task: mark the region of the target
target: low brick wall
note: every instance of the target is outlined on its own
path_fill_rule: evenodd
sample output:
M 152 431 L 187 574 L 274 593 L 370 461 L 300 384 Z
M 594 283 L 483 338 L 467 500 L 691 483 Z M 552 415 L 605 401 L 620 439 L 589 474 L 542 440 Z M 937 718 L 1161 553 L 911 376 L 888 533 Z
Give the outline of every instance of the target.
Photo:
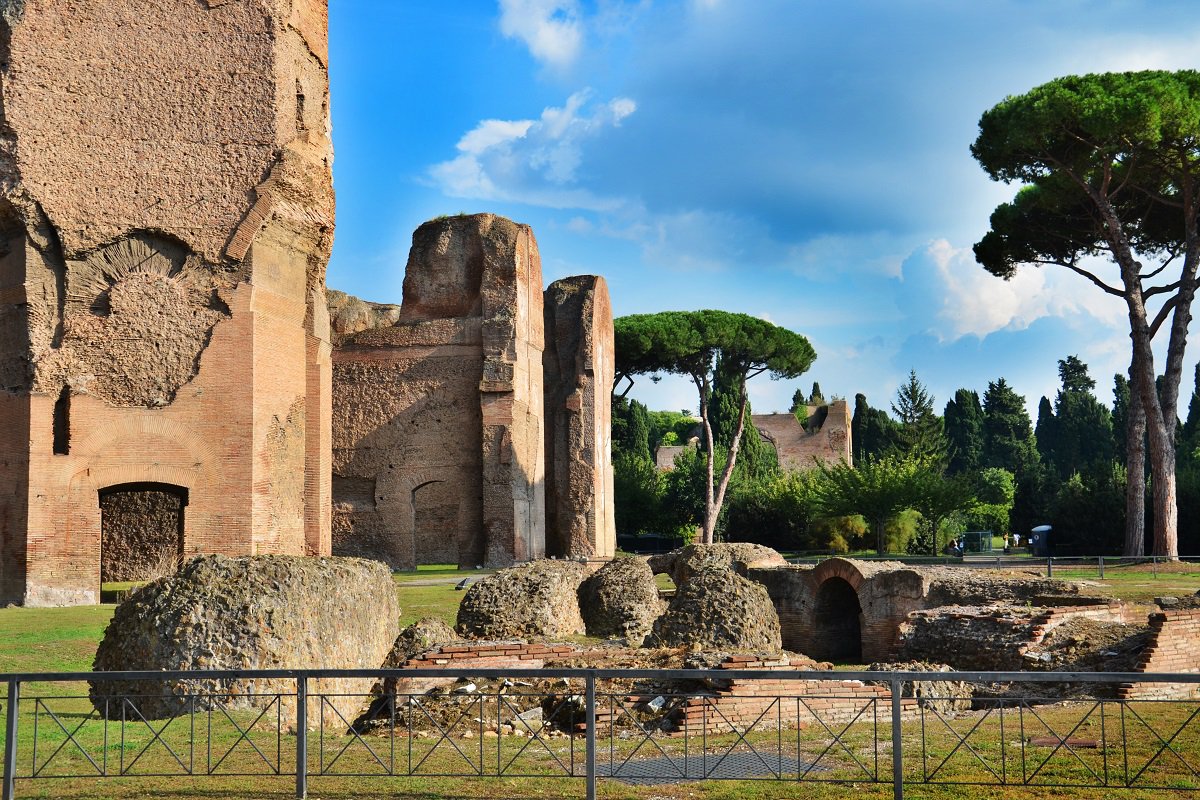
M 447 668 L 457 670 L 474 668 L 483 669 L 542 669 L 548 658 L 576 655 L 580 652 L 578 648 L 563 644 L 529 643 L 517 641 L 495 641 L 446 644 L 410 659 L 402 665 L 400 669 L 432 669 Z M 458 678 L 403 678 L 396 681 L 396 694 L 422 694 L 434 688 L 454 684 Z
M 1070 621 L 1085 619 L 1101 622 L 1127 624 L 1140 621 L 1123 603 L 1118 601 L 1097 605 L 1072 606 L 1038 609 L 1015 606 L 953 606 L 913 612 L 902 628 L 901 656 L 905 659 L 946 663 L 958 670 L 1021 670 L 1028 667 L 1023 657 L 1030 648 L 1042 643 L 1052 630 Z
M 862 719 L 874 719 L 874 712 L 867 706 L 870 701 L 888 702 L 886 713 L 890 714 L 891 693 L 886 687 L 865 684 L 858 680 L 788 679 L 721 680 L 715 677 L 712 695 L 688 698 L 678 713 L 676 735 L 692 735 L 703 731 L 714 734 L 746 731 L 759 722 L 772 730 L 778 724 L 793 726 L 824 723 L 846 723 L 862 714 Z M 719 665 L 718 670 L 753 670 L 776 671 L 811 670 L 814 664 L 808 659 L 757 660 L 748 656 L 732 656 Z M 917 711 L 916 699 L 906 698 L 902 701 L 902 715 L 908 717 Z
M 1149 616 L 1151 630 L 1149 646 L 1144 650 L 1139 665 L 1138 672 L 1200 673 L 1200 609 L 1163 610 Z M 1200 696 L 1200 684 L 1176 683 L 1129 683 L 1118 688 L 1118 697 L 1122 699 L 1190 699 Z

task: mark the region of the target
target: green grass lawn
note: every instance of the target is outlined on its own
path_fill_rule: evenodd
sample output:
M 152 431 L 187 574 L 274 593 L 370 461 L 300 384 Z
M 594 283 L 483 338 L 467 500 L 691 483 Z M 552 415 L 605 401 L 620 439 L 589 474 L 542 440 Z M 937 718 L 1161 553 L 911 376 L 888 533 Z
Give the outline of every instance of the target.
M 0 608 L 0 672 L 87 671 L 114 605 L 48 609 Z M 543 779 L 422 776 L 406 778 L 312 777 L 309 796 L 324 799 L 390 797 L 429 798 L 563 798 L 584 796 L 582 780 L 550 777 Z M 148 777 L 97 781 L 71 778 L 17 782 L 19 798 L 291 798 L 294 778 L 215 778 Z M 768 800 L 772 798 L 844 799 L 848 790 L 863 800 L 891 797 L 891 786 L 858 781 L 849 785 L 767 781 L 683 783 L 639 786 L 602 779 L 600 797 L 639 800 Z M 1170 751 L 1169 789 L 1102 792 L 1087 788 L 906 786 L 905 797 L 926 799 L 1033 800 L 1047 797 L 1076 800 L 1110 796 L 1141 800 L 1198 795 L 1181 790 L 1200 783 Z M 451 624 L 464 593 L 454 588 L 458 580 L 482 574 L 442 565 L 394 575 L 403 625 L 429 615 Z M 1156 595 L 1192 593 L 1200 587 L 1200 568 L 1189 565 L 1158 569 L 1108 568 L 1104 582 L 1095 581 L 1102 590 L 1137 602 Z M 106 748 L 104 723 L 89 717 L 85 685 L 44 683 L 22 687 L 27 698 L 40 694 L 60 713 L 68 729 L 81 725 L 75 736 L 116 760 L 123 753 L 112 726 Z M 483 755 L 489 763 L 529 742 L 521 763 L 526 771 L 552 776 L 557 768 L 552 751 L 563 759 L 572 742 L 566 739 L 549 740 L 549 749 L 529 740 L 453 739 L 472 761 Z M 1177 751 L 1200 769 L 1200 719 L 1186 723 L 1187 707 L 1146 705 L 1140 711 L 1163 725 L 1167 737 L 1180 722 L 1185 726 L 1172 743 Z M 1087 751 L 1078 759 L 1064 751 L 1049 763 L 1043 778 L 1068 783 L 1079 781 L 1106 758 L 1117 765 L 1123 755 L 1111 747 L 1106 751 Z M 984 759 L 1004 759 L 1011 778 L 1018 766 L 1011 750 L 1022 735 L 1010 725 L 1002 736 L 993 718 L 980 724 L 972 746 Z M 231 724 L 218 717 L 211 732 L 205 729 L 199 741 L 219 753 L 236 745 L 234 764 L 261 765 Z M 169 771 L 178 768 L 153 734 L 162 723 L 128 734 L 127 746 L 149 746 L 143 759 L 132 771 Z M 1085 718 L 1088 705 L 1066 704 L 1050 708 L 1047 719 L 1066 730 L 1083 720 L 1077 734 L 1095 735 L 1100 724 L 1117 725 L 1114 719 Z M 324 746 L 332 751 L 350 744 L 344 767 L 374 770 L 372 759 L 342 731 L 327 731 Z M 421 770 L 425 772 L 472 772 L 464 756 L 444 742 Z M 23 703 L 19 749 L 21 774 L 29 771 L 32 740 L 32 703 Z M 945 774 L 959 780 L 989 778 L 961 747 Z M 798 733 L 801 752 L 819 752 L 833 743 L 828 730 L 811 725 Z M 43 716 L 39 736 L 42 758 L 59 743 L 71 755 L 68 738 Z M 915 722 L 903 726 L 910 769 L 919 769 L 920 726 Z M 951 754 L 956 738 L 931 721 L 931 756 Z M 852 752 L 873 764 L 867 726 L 849 737 Z M 879 768 L 881 780 L 890 777 L 890 745 L 884 708 Z M 397 739 L 397 753 L 406 758 L 410 744 L 418 755 L 432 747 L 436 738 Z M 250 734 L 268 754 L 275 748 L 273 726 L 260 726 Z M 293 769 L 295 738 L 284 735 L 281 746 L 280 770 Z M 693 748 L 707 746 L 717 755 L 737 741 L 728 736 L 690 742 Z M 679 740 L 662 740 L 639 751 L 640 758 L 683 746 Z M 179 719 L 159 734 L 176 745 L 186 739 Z M 1156 748 L 1154 737 L 1143 735 L 1135 755 L 1145 761 Z M 856 778 L 843 752 L 836 750 L 842 770 L 819 776 Z M 966 717 L 948 722 L 960 735 L 968 735 L 978 719 Z M 612 754 L 619 758 L 631 753 L 637 742 L 614 740 Z M 775 747 L 774 735 L 750 734 L 756 747 Z M 86 773 L 86 760 L 74 755 L 60 763 Z M 1055 575 L 1096 580 L 1094 573 L 1061 569 Z M 309 748 L 313 767 L 322 756 L 315 737 Z M 246 712 L 236 712 L 232 718 L 245 726 L 251 721 Z

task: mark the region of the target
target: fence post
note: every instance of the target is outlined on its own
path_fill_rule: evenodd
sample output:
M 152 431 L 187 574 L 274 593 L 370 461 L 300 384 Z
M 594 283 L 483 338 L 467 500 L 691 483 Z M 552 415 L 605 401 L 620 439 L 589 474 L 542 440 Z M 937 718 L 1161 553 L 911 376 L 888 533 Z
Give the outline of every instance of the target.
M 3 767 L 3 785 L 2 796 L 3 800 L 14 800 L 15 793 L 17 735 L 19 698 L 19 681 L 11 678 L 8 682 L 6 718 L 6 734 Z
M 296 700 L 297 704 L 296 725 L 296 782 L 295 795 L 298 800 L 307 800 L 307 706 L 308 696 L 307 673 L 298 673 L 296 680 Z
M 595 672 L 589 672 L 586 678 L 586 706 L 585 710 L 586 730 L 586 800 L 596 800 L 596 718 L 595 695 Z
M 1104 559 L 1103 555 L 1098 557 L 1099 573 L 1099 579 L 1104 579 L 1105 575 L 1104 568 Z
M 1047 577 L 1053 577 L 1053 571 L 1052 558 L 1047 556 L 1046 571 Z
M 890 681 L 892 729 L 893 795 L 895 800 L 903 800 L 903 766 L 902 747 L 901 706 L 902 682 L 898 679 L 893 677 Z

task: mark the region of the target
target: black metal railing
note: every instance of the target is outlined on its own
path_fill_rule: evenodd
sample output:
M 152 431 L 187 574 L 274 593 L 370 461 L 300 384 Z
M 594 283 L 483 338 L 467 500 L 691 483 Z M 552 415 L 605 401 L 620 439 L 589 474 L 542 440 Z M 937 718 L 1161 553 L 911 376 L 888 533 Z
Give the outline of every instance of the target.
M 813 672 L 745 670 L 464 669 L 297 670 L 4 674 L 3 800 L 14 800 L 20 783 L 109 778 L 260 776 L 295 781 L 295 796 L 306 798 L 310 781 L 351 777 L 561 779 L 582 781 L 585 797 L 595 798 L 598 779 L 644 784 L 721 780 L 892 784 L 894 797 L 903 798 L 905 786 L 921 784 L 1200 791 L 1200 674 L 965 672 Z M 120 693 L 124 687 L 152 685 L 163 681 L 163 692 Z M 363 680 L 360 690 L 333 689 L 329 681 Z M 90 695 L 77 690 L 85 680 L 93 685 Z M 768 680 L 770 691 L 749 688 Z

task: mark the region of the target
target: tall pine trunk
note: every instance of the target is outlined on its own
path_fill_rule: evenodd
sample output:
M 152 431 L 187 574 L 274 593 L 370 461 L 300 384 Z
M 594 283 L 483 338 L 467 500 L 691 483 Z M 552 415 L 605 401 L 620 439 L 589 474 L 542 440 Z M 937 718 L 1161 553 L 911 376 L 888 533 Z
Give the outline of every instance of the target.
M 1130 392 L 1130 402 L 1126 424 L 1127 449 L 1126 466 L 1126 509 L 1125 542 L 1122 555 L 1138 557 L 1145 555 L 1145 447 L 1146 419 L 1139 392 L 1135 390 Z

